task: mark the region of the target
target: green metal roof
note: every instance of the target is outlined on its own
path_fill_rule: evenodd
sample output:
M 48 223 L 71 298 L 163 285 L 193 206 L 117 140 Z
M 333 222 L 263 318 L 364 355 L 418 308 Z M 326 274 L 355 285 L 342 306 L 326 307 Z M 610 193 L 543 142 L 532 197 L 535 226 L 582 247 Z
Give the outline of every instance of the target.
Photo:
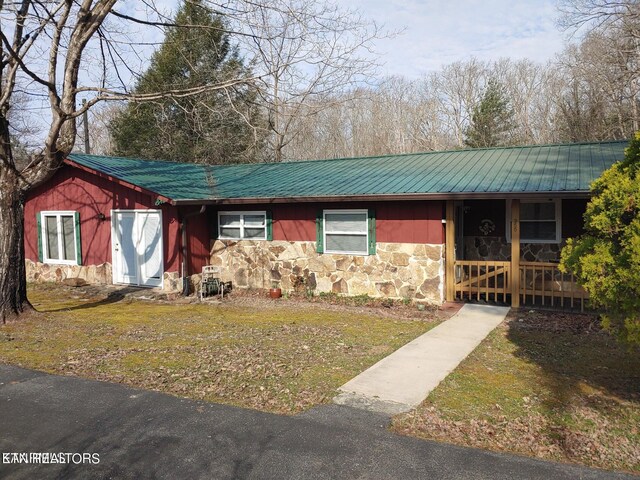
M 552 193 L 587 193 L 591 182 L 614 163 L 623 159 L 627 141 L 460 150 L 313 161 L 210 166 L 163 161 L 156 161 L 77 154 L 70 155 L 70 160 L 84 166 L 146 189 L 178 202 L 253 199 L 288 199 L 318 197 L 354 197 L 417 196 L 467 197 Z
M 213 197 L 212 182 L 212 168 L 203 165 L 155 160 L 149 160 L 80 154 L 73 153 L 68 157 L 71 161 L 88 168 L 132 184 L 173 200 L 198 199 L 208 199 Z

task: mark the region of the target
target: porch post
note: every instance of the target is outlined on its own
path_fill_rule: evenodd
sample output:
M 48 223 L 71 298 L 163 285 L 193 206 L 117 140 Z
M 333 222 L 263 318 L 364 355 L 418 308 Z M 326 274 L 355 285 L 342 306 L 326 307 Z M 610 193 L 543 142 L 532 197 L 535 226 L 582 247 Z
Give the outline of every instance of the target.
M 520 307 L 520 227 L 519 223 L 520 213 L 520 199 L 513 199 L 511 202 L 511 307 Z
M 450 302 L 455 300 L 455 270 L 454 266 L 455 260 L 455 208 L 453 200 L 447 200 L 446 204 L 445 255 L 445 297 L 446 301 Z

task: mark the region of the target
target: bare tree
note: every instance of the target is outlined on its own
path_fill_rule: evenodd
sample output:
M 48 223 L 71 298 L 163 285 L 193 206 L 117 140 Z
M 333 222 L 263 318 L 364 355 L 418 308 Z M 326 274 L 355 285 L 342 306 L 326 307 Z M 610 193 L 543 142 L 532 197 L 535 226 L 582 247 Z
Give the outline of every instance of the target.
M 114 153 L 114 142 L 109 130 L 110 125 L 113 120 L 125 107 L 125 102 L 109 102 L 96 105 L 87 112 L 88 136 L 91 153 L 98 155 L 110 155 Z M 78 134 L 74 150 L 80 152 L 85 152 L 84 146 L 85 142 L 84 115 L 79 122 Z
M 586 31 L 603 30 L 624 23 L 635 26 L 627 32 L 636 39 L 640 39 L 640 4 L 635 0 L 561 0 L 558 5 L 561 15 L 558 23 L 563 28 L 573 33 L 578 33 L 581 29 Z
M 32 108 L 29 97 L 23 92 L 19 90 L 14 93 L 12 107 L 8 113 L 8 121 L 14 161 L 17 169 L 22 170 L 29 162 L 29 152 L 38 145 L 40 129 L 33 121 L 31 113 Z
M 564 128 L 570 131 L 571 138 L 591 139 L 598 138 L 627 138 L 640 127 L 639 97 L 640 93 L 640 4 L 635 0 L 563 0 L 560 5 L 561 16 L 559 24 L 570 33 L 580 38 L 580 44 L 568 46 L 559 59 L 559 63 L 564 75 L 570 79 L 569 87 L 562 99 L 562 118 Z
M 349 92 L 319 100 L 322 104 L 315 109 L 321 112 L 294 120 L 294 129 L 300 132 L 285 148 L 285 157 L 295 159 L 312 159 L 336 157 L 408 153 L 461 147 L 465 129 L 469 126 L 471 114 L 480 101 L 489 79 L 494 78 L 503 85 L 514 111 L 514 126 L 510 143 L 525 144 L 554 142 L 560 139 L 555 123 L 558 109 L 558 99 L 563 91 L 564 83 L 560 82 L 558 66 L 550 63 L 540 64 L 525 60 L 502 59 L 495 62 L 483 62 L 472 58 L 449 65 L 418 80 L 410 80 L 397 76 L 386 78 L 374 86 L 357 88 Z
M 129 89 L 130 78 L 138 74 L 131 64 L 143 64 L 150 46 L 161 43 L 163 29 L 173 25 L 170 14 L 157 7 L 154 1 L 136 2 L 118 2 L 114 0 L 26 0 L 7 2 L 0 0 L 0 233 L 0 320 L 19 314 L 30 306 L 27 299 L 23 233 L 25 197 L 30 190 L 48 180 L 72 150 L 77 138 L 77 119 L 88 109 L 104 100 L 152 101 L 167 98 L 179 98 L 207 92 L 232 88 L 257 80 L 258 76 L 226 79 L 221 82 L 207 82 L 184 89 L 170 89 L 134 94 Z M 29 97 L 32 104 L 41 106 L 40 117 L 47 116 L 39 148 L 32 151 L 24 168 L 19 168 L 16 164 L 10 112 L 21 91 Z M 278 2 L 239 0 L 217 3 L 201 1 L 237 25 L 244 19 L 269 17 L 271 11 L 296 18 L 308 25 L 323 24 L 322 10 L 299 10 L 304 4 Z M 275 38 L 257 27 L 252 32 L 236 31 L 237 35 L 251 35 L 254 43 L 272 45 Z M 307 31 L 294 28 L 289 31 L 288 41 L 295 35 L 304 35 Z M 268 75 L 273 72 L 268 66 L 259 75 Z M 316 76 L 316 84 L 321 86 L 323 78 Z M 339 49 L 339 42 L 334 42 L 334 48 Z M 80 104 L 79 99 L 86 99 L 86 104 Z M 197 28 L 182 24 L 181 28 Z
M 507 58 L 503 58 L 493 63 L 489 68 L 490 77 L 497 79 L 504 88 L 513 110 L 514 130 L 511 142 L 519 145 L 550 143 L 558 140 L 552 121 L 556 112 L 557 67 L 551 63 L 541 64 L 525 59 L 515 61 Z
M 316 115 L 336 101 L 343 101 L 349 98 L 340 94 L 359 84 L 367 82 L 377 69 L 377 58 L 372 52 L 372 44 L 374 40 L 383 36 L 379 27 L 356 12 L 343 9 L 336 4 L 319 2 L 315 0 L 269 0 L 270 9 L 256 9 L 249 11 L 237 28 L 244 28 L 246 33 L 244 47 L 253 54 L 252 66 L 260 76 L 258 82 L 259 94 L 267 109 L 270 134 L 270 160 L 282 161 L 284 149 L 299 133 L 300 118 Z
M 440 116 L 438 101 L 429 85 L 420 80 L 410 80 L 397 76 L 385 78 L 373 87 L 361 87 L 349 92 L 323 99 L 324 104 L 317 107 L 320 111 L 312 116 L 302 116 L 295 120 L 295 129 L 300 132 L 285 148 L 285 157 L 295 159 L 311 159 L 408 153 L 446 148 L 455 144 L 444 128 Z
M 577 44 L 568 46 L 558 58 L 557 67 L 565 85 L 558 97 L 558 129 L 566 140 L 579 141 L 629 138 L 640 125 L 639 97 L 640 93 L 640 52 L 637 45 L 639 41 L 628 30 L 625 22 L 615 24 L 607 24 L 606 28 L 594 29 L 588 32 Z

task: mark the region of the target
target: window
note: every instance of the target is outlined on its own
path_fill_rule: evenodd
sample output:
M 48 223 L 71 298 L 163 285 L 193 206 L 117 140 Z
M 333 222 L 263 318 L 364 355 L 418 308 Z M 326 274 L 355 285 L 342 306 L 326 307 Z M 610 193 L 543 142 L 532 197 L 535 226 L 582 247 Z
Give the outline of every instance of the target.
M 218 212 L 218 237 L 221 239 L 237 239 L 266 240 L 268 236 L 268 229 L 267 212 Z
M 80 241 L 79 232 L 79 218 L 77 212 L 40 212 L 40 221 L 39 244 L 42 254 L 42 262 L 47 263 L 76 265 L 80 264 L 79 245 Z
M 522 200 L 520 204 L 520 239 L 521 243 L 561 243 L 561 201 L 557 198 L 556 200 L 542 201 Z M 507 200 L 507 240 L 511 242 L 511 201 Z
M 368 217 L 368 210 L 324 210 L 323 214 L 324 224 L 324 252 L 329 253 L 337 253 L 363 255 L 369 254 Z

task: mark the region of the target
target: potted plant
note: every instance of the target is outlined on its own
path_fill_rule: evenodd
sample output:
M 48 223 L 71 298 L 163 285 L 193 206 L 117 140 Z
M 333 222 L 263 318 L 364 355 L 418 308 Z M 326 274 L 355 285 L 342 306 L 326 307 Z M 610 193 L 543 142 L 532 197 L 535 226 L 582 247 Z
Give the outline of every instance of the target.
M 278 282 L 274 281 L 273 283 L 272 281 L 272 287 L 269 291 L 269 294 L 270 298 L 280 298 L 282 295 L 282 291 L 280 287 L 279 286 Z

